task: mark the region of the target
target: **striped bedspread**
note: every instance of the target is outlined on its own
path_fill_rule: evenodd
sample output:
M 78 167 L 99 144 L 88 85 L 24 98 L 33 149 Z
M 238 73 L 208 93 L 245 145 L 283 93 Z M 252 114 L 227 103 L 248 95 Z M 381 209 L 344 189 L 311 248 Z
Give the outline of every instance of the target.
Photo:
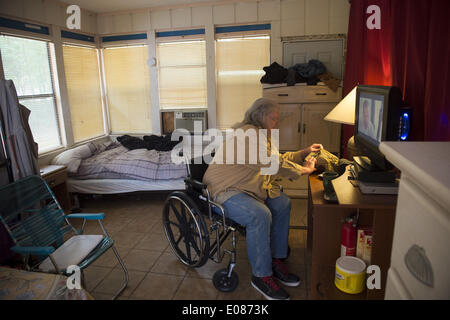
M 165 179 L 178 179 L 187 177 L 187 170 L 185 164 L 174 164 L 171 160 L 171 151 L 161 151 L 142 149 L 129 150 L 121 145 L 117 145 L 117 147 L 108 149 L 82 160 L 76 174 L 71 175 L 72 178 L 81 179 L 131 179 L 148 181 Z

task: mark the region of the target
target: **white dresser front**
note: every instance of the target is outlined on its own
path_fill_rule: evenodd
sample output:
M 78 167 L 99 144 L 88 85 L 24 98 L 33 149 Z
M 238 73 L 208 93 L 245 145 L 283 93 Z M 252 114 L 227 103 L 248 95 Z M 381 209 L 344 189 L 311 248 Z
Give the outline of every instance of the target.
M 450 169 L 450 142 L 383 142 L 380 146 L 380 150 L 385 154 L 388 160 L 401 170 L 401 174 L 391 259 L 391 266 L 388 272 L 385 299 L 450 299 Z

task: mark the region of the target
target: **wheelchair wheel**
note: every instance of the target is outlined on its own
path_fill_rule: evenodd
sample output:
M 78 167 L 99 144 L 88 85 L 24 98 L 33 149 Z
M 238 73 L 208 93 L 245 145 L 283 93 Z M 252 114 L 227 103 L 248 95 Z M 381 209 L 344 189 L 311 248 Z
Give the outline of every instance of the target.
M 195 203 L 184 192 L 176 191 L 169 195 L 163 209 L 163 224 L 165 233 L 169 243 L 177 257 L 186 265 L 192 267 L 200 267 L 205 264 L 209 257 L 210 246 L 209 235 L 207 227 L 203 217 Z
M 214 276 L 213 277 L 213 283 L 216 288 L 217 289 L 222 292 L 231 292 L 235 290 L 238 286 L 239 280 L 237 273 L 233 271 L 232 272 L 230 277 L 228 277 L 228 270 L 226 267 L 215 272 Z

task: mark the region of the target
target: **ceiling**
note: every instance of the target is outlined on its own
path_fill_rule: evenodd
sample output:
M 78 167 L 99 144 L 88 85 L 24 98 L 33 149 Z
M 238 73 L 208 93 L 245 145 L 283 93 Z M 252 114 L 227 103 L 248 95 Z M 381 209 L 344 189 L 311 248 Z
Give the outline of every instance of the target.
M 127 1 L 121 0 L 60 0 L 68 4 L 77 5 L 84 9 L 98 13 L 112 12 L 116 11 L 131 10 L 144 8 L 161 7 L 192 4 L 206 2 L 204 3 L 219 2 L 226 2 L 223 0 L 125 0 Z

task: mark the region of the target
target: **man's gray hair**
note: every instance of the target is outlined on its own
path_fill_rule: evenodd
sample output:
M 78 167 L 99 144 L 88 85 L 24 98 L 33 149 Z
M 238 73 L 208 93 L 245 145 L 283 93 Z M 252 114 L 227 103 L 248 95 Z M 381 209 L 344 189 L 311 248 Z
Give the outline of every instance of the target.
M 279 108 L 278 104 L 274 101 L 266 98 L 259 98 L 255 100 L 251 106 L 245 113 L 243 121 L 235 124 L 231 128 L 235 129 L 239 128 L 245 125 L 253 125 L 264 129 L 264 117 L 266 116 L 274 110 L 278 110 Z

